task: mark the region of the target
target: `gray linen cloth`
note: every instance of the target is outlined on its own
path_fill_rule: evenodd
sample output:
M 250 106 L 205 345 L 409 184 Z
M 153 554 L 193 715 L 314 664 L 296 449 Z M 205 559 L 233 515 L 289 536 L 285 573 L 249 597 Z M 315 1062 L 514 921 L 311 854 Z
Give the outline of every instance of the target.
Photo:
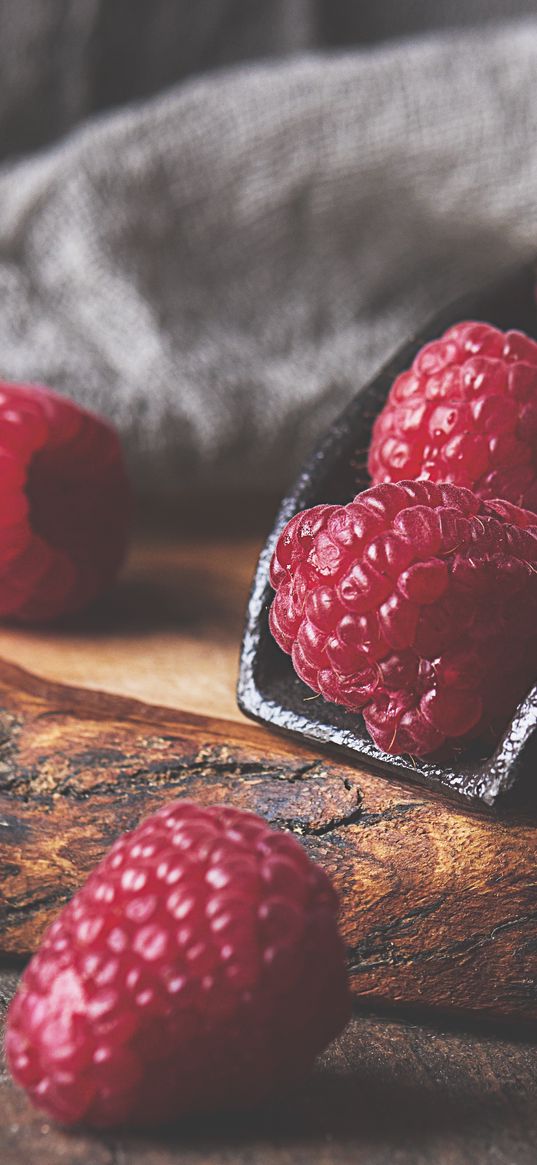
M 283 63 L 251 65 L 186 82 L 157 97 L 92 121 L 34 157 L 5 162 L 0 174 L 0 376 L 47 382 L 111 418 L 120 428 L 138 488 L 152 492 L 284 488 L 310 443 L 412 328 L 454 295 L 537 250 L 537 23 L 529 21 L 484 31 L 439 34 L 354 53 L 303 56 Z

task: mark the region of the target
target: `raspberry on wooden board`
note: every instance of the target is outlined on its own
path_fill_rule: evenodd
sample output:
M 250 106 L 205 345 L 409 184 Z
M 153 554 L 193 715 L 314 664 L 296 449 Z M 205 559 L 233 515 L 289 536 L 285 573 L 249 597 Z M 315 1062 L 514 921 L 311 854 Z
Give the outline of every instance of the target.
M 343 948 L 337 929 L 337 898 L 328 878 L 291 834 L 274 831 L 256 815 L 220 805 L 206 809 L 181 799 L 166 806 L 121 837 L 46 933 L 41 947 L 28 966 L 8 1014 L 6 1048 L 11 1073 L 36 1104 L 62 1123 L 101 1127 L 121 1124 L 156 1125 L 198 1111 L 250 1106 L 293 1083 L 343 1026 L 351 1011 Z
M 26 623 L 46 622 L 84 607 L 108 587 L 115 578 L 125 554 L 130 514 L 130 493 L 118 438 L 114 430 L 103 420 L 46 387 L 0 383 L 0 617 Z
M 368 465 L 373 484 L 416 478 L 467 486 L 486 499 L 503 498 L 537 513 L 537 343 L 517 330 L 504 333 L 486 323 L 462 322 L 450 328 L 442 337 L 421 348 L 409 370 L 396 377 L 386 404 L 374 423 Z
M 299 678 L 327 700 L 362 714 L 373 741 L 386 752 L 423 756 L 477 737 L 492 743 L 537 675 L 537 517 L 504 501 L 484 502 L 469 490 L 451 485 L 407 481 L 371 487 L 347 505 L 320 505 L 293 516 L 281 534 L 271 563 L 271 583 L 276 592 L 270 611 L 270 627 L 276 642 L 290 655 Z

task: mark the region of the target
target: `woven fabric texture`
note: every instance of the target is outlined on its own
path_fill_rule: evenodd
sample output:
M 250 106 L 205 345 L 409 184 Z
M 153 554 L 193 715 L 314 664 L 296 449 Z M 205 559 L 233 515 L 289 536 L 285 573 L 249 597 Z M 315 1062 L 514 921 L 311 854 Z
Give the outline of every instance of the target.
M 35 155 L 5 161 L 0 173 L 0 376 L 47 382 L 113 419 L 121 431 L 138 488 L 152 492 L 284 488 L 315 436 L 414 327 L 449 299 L 537 250 L 537 123 L 534 92 L 537 63 L 537 22 L 526 21 L 480 31 L 448 32 L 347 53 L 305 55 L 279 63 L 257 63 L 183 82 L 160 95 L 92 120 Z

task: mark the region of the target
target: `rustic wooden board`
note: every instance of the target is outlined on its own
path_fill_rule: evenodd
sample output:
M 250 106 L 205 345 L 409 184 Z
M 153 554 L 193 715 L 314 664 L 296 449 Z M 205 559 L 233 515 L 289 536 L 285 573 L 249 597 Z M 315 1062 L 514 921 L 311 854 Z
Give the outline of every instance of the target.
M 537 882 L 535 872 L 536 825 L 530 821 L 499 820 L 462 810 L 445 800 L 332 760 L 253 726 L 186 714 L 38 680 L 10 665 L 0 663 L 0 865 L 1 879 L 0 952 L 23 956 L 34 949 L 44 929 L 118 833 L 173 796 L 189 796 L 206 803 L 225 801 L 259 812 L 275 825 L 293 830 L 334 879 L 342 898 L 341 926 L 347 946 L 353 991 L 361 999 L 537 1021 Z
M 176 1129 L 138 1134 L 66 1132 L 31 1108 L 22 1092 L 0 1073 L 0 1160 L 3 1165 L 305 1165 L 505 1165 L 534 1165 L 537 1139 L 537 1049 L 525 1042 L 509 1042 L 490 1032 L 485 1040 L 477 1035 L 360 1015 L 355 1018 L 319 1062 L 313 1075 L 300 1090 L 289 1095 L 284 1102 L 261 1113 L 216 1119 L 207 1116 Z
M 244 509 L 236 504 L 224 512 L 213 507 L 214 536 L 191 538 L 181 531 L 181 521 L 199 514 L 189 506 L 173 508 L 173 525 L 169 514 L 166 528 L 158 533 L 160 510 L 151 512 L 148 532 L 138 532 L 118 584 L 94 606 L 60 627 L 13 627 L 0 622 L 0 657 L 53 681 L 121 695 L 184 710 L 243 721 L 236 699 L 236 681 L 245 608 L 261 543 L 260 536 L 226 534 L 226 522 L 235 514 L 244 523 Z

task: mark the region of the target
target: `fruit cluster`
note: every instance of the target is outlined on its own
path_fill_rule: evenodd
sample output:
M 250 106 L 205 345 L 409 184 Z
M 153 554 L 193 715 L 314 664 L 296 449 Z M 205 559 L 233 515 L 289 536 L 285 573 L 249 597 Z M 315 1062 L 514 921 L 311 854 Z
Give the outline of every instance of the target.
M 487 746 L 498 736 L 537 673 L 537 344 L 519 332 L 502 333 L 486 324 L 462 323 L 419 352 L 411 369 L 396 378 L 386 405 L 374 424 L 368 464 L 374 485 L 346 505 L 322 505 L 295 515 L 281 534 L 272 560 L 271 581 L 276 593 L 270 612 L 270 628 L 279 646 L 291 655 L 296 674 L 314 691 L 352 711 L 361 711 L 372 739 L 383 751 L 423 756 L 479 738 Z
M 160 1124 L 195 1111 L 252 1105 L 292 1083 L 342 1027 L 350 1007 L 343 946 L 337 930 L 337 900 L 328 879 L 291 835 L 275 832 L 254 815 L 223 807 L 203 808 L 182 800 L 165 807 L 119 840 L 50 928 L 25 972 L 8 1016 L 6 1048 L 11 1073 L 38 1106 L 67 1125 Z M 269 615 L 273 635 L 307 685 L 326 699 L 363 713 L 368 730 L 382 750 L 425 755 L 500 731 L 537 672 L 537 344 L 516 332 L 505 335 L 485 324 L 464 323 L 418 353 L 412 369 L 398 378 L 374 427 L 369 463 L 374 485 L 346 505 L 320 505 L 291 519 L 278 541 L 270 572 L 276 594 Z M 128 494 L 117 439 L 108 426 L 46 390 L 0 386 L 0 461 L 8 504 L 1 528 L 0 614 L 27 620 L 49 619 L 87 603 L 112 579 L 124 550 Z
M 160 1125 L 197 1111 L 250 1107 L 295 1082 L 347 1020 L 351 1008 L 344 953 L 337 927 L 337 899 L 329 880 L 291 835 L 275 832 L 256 816 L 225 807 L 202 808 L 181 800 L 161 810 L 119 840 L 52 925 L 25 972 L 7 1018 L 6 1053 L 11 1073 L 37 1106 L 62 1123 L 93 1126 Z M 125 551 L 129 499 L 118 439 L 107 424 L 47 389 L 0 384 L 0 467 L 4 506 L 0 530 L 0 615 L 27 622 L 50 620 L 84 607 L 113 580 Z

